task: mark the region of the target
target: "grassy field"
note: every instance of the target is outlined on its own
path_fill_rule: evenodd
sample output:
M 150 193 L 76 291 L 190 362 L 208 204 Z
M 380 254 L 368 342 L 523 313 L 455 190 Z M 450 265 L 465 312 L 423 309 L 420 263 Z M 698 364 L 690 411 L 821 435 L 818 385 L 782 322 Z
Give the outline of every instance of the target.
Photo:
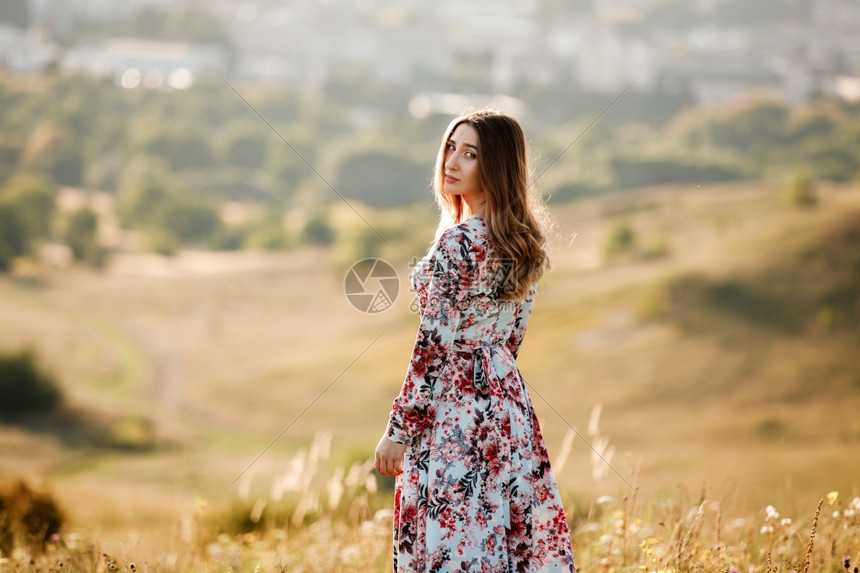
M 778 187 L 751 185 L 655 188 L 578 201 L 558 208 L 553 270 L 545 279 L 518 362 L 532 393 L 575 530 L 577 558 L 583 571 L 695 570 L 802 570 L 808 552 L 812 571 L 833 571 L 860 546 L 857 519 L 845 513 L 860 490 L 860 358 L 860 190 L 848 187 L 822 187 L 817 207 L 800 210 L 789 205 Z M 390 481 L 376 478 L 367 465 L 405 370 L 417 322 L 405 281 L 394 307 L 377 315 L 365 315 L 349 306 L 332 252 L 310 248 L 284 253 L 185 253 L 170 259 L 140 254 L 119 254 L 106 271 L 46 270 L 0 281 L 0 351 L 31 345 L 62 383 L 70 404 L 63 416 L 0 426 L 0 480 L 20 476 L 52 490 L 69 516 L 67 532 L 51 555 L 86 568 L 107 569 L 112 555 L 121 567 L 157 570 L 385 570 L 390 558 Z M 619 220 L 635 233 L 635 247 L 615 259 L 604 256 L 607 237 Z M 814 548 L 806 551 L 817 504 L 824 498 Z M 401 250 L 389 259 L 405 278 L 409 260 Z M 574 431 L 602 453 L 610 469 Z M 254 459 L 284 430 L 283 434 L 259 460 Z

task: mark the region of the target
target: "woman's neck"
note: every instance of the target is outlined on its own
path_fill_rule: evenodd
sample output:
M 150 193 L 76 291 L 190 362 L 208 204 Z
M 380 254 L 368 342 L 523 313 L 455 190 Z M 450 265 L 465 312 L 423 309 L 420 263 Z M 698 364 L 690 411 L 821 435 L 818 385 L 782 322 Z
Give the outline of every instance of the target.
M 470 195 L 462 195 L 463 207 L 461 215 L 461 220 L 465 220 L 474 217 L 484 217 L 486 210 L 486 200 L 483 196 L 477 197 Z

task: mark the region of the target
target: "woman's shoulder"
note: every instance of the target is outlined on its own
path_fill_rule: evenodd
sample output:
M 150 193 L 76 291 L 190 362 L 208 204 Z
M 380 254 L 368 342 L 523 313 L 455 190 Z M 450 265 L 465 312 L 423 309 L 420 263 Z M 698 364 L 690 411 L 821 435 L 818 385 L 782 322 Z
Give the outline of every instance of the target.
M 440 235 L 436 243 L 437 250 L 442 250 L 450 252 L 458 252 L 466 254 L 476 248 L 483 250 L 482 242 L 485 242 L 486 225 L 483 219 L 477 217 L 473 217 L 458 224 L 446 228 Z
M 448 227 L 441 233 L 438 243 L 449 242 L 460 242 L 466 239 L 474 239 L 483 236 L 486 232 L 486 223 L 484 219 L 479 217 L 472 217 L 457 224 Z
M 458 246 L 464 243 L 472 243 L 483 237 L 486 232 L 486 224 L 483 219 L 476 217 L 472 217 L 462 222 L 447 228 L 439 236 L 438 245 L 451 245 Z

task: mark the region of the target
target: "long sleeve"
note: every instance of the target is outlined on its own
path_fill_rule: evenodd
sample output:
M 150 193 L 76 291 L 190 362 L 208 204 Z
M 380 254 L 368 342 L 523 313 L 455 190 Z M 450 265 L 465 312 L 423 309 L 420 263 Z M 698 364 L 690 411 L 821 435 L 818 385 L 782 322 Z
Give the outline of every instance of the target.
M 430 424 L 435 414 L 435 406 L 431 399 L 433 387 L 448 360 L 459 324 L 463 303 L 467 295 L 474 266 L 467 244 L 463 239 L 462 231 L 455 227 L 445 231 L 438 240 L 425 265 L 417 271 L 428 274 L 429 282 L 410 363 L 399 396 L 394 400 L 386 434 L 393 442 L 408 443 L 423 432 Z
M 532 289 L 527 298 L 516 310 L 512 332 L 506 344 L 512 355 L 516 358 L 527 328 L 532 310 L 536 291 Z

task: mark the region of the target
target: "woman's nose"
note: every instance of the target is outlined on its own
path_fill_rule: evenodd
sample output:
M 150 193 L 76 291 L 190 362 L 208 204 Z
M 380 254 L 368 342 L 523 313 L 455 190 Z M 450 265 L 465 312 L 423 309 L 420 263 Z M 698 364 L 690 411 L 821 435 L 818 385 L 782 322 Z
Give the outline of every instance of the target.
M 457 163 L 456 159 L 457 155 L 456 152 L 451 152 L 448 158 L 445 163 L 445 165 L 446 169 L 450 170 L 456 167 Z

